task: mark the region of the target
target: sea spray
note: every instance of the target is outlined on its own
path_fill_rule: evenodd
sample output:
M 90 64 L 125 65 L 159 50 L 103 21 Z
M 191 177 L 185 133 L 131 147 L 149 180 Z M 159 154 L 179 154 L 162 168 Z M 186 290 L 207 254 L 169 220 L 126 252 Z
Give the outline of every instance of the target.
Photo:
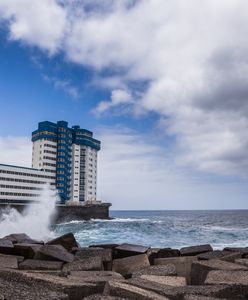
M 2 237 L 12 233 L 26 233 L 31 237 L 35 239 L 43 239 L 45 240 L 54 235 L 50 228 L 52 221 L 55 216 L 56 212 L 56 203 L 58 199 L 57 193 L 55 189 L 52 189 L 47 185 L 43 187 L 40 197 L 37 200 L 37 202 L 29 204 L 23 212 L 19 213 L 16 209 L 12 208 L 7 208 L 2 214 L 0 220 L 0 237 Z

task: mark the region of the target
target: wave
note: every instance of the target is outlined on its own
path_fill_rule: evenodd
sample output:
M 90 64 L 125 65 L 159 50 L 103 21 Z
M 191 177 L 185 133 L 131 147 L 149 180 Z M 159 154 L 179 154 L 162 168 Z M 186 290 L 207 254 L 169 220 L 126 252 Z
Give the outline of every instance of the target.
M 247 231 L 248 229 L 247 227 L 230 227 L 214 226 L 203 226 L 203 228 L 215 231 L 226 231 L 230 232 L 235 231 Z

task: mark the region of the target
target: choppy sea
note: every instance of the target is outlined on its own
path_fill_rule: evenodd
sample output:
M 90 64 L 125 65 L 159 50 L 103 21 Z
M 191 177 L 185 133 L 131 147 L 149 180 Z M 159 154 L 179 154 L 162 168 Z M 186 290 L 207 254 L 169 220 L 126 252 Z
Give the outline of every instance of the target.
M 100 220 L 80 221 L 76 220 L 69 222 L 55 225 L 54 230 L 56 234 L 63 234 L 69 232 L 73 232 L 81 246 L 87 246 L 91 244 L 104 243 L 128 243 L 145 245 L 155 247 L 171 247 L 180 248 L 184 246 L 209 243 L 216 249 L 220 249 L 227 246 L 248 246 L 248 210 L 227 210 L 225 211 L 110 211 L 110 216 L 115 219 L 109 220 Z

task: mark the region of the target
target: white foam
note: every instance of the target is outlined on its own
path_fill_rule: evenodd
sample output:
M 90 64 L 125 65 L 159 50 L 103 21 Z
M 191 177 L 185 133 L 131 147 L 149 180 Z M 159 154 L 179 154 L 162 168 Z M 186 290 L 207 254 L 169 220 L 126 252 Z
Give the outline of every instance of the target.
M 12 208 L 6 209 L 2 214 L 0 220 L 0 237 L 2 237 L 12 233 L 26 233 L 31 237 L 35 239 L 43 239 L 45 240 L 54 235 L 50 230 L 51 223 L 55 215 L 56 209 L 56 202 L 58 199 L 57 191 L 53 190 L 47 185 L 43 189 L 41 195 L 37 200 L 37 203 L 33 203 L 27 206 L 27 208 L 20 214 L 16 209 Z

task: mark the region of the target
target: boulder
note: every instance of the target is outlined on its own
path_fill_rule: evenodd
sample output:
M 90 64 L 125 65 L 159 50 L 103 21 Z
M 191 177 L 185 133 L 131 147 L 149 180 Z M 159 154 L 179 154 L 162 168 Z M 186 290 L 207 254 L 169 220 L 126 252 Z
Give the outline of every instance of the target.
M 96 271 L 103 270 L 102 258 L 100 256 L 96 256 L 94 257 L 82 258 L 79 260 L 75 260 L 75 261 L 64 264 L 63 269 L 63 271 L 67 272 L 70 271 Z
M 180 256 L 180 251 L 177 249 L 165 248 L 159 249 L 161 248 L 152 248 L 148 250 L 147 254 L 151 265 L 155 264 L 154 263 L 154 259 L 157 258 L 161 258 L 176 257 Z
M 10 240 L 13 244 L 20 243 L 37 244 L 44 244 L 44 242 L 43 241 L 35 240 L 28 236 L 27 234 L 23 233 L 14 233 L 16 234 L 11 234 L 5 237 L 6 238 Z
M 69 300 L 68 295 L 65 294 L 59 291 L 53 291 L 40 285 L 33 285 L 35 284 L 29 282 L 23 283 L 24 282 L 19 283 L 18 281 L 12 281 L 11 278 L 7 280 L 4 280 L 0 278 L 0 299 L 3 300 L 24 300 L 22 299 L 31 300 L 37 300 L 35 299 L 42 300 Z
M 127 299 L 152 300 L 167 300 L 169 299 L 165 297 L 154 292 L 134 286 L 131 285 L 124 282 L 114 281 L 109 281 L 106 285 L 104 290 L 104 294 L 107 295 L 122 297 L 122 298 Z
M 186 281 L 185 277 L 171 276 L 166 276 L 148 275 L 141 275 L 140 277 L 145 280 L 161 284 L 168 286 L 186 286 Z
M 137 278 L 132 278 L 125 281 L 127 284 L 152 291 L 167 297 L 174 300 L 179 300 L 184 299 L 184 296 L 189 295 L 200 295 L 208 297 L 226 298 L 236 300 L 237 290 L 230 286 L 218 285 L 190 286 L 183 286 L 175 287 L 146 280 L 140 277 L 135 277 Z
M 119 258 L 123 258 L 131 256 L 139 255 L 140 254 L 144 254 L 148 251 L 149 247 L 147 247 L 139 245 L 130 244 L 124 243 L 126 244 L 121 244 L 121 245 L 114 248 L 113 256 L 115 259 Z
M 9 254 L 13 254 L 14 247 L 12 242 L 9 239 L 5 238 L 1 238 L 0 241 L 0 253 Z
M 96 248 L 112 249 L 116 248 L 117 247 L 121 245 L 118 244 L 93 244 L 88 247 L 93 248 L 97 247 Z
M 243 256 L 248 255 L 248 247 L 226 247 L 222 250 L 232 252 L 238 252 L 242 253 Z
M 6 268 L 17 269 L 18 269 L 18 262 L 17 257 L 9 255 L 0 255 L 0 269 Z
M 150 265 L 148 258 L 146 254 L 139 254 L 141 255 L 137 255 L 124 258 L 116 259 L 113 260 L 113 271 L 114 271 L 121 274 L 125 277 L 130 277 L 134 271 L 136 271 L 139 269 L 146 267 Z
M 86 282 L 79 278 L 75 278 L 71 279 L 67 277 L 56 276 L 45 273 L 36 273 L 25 271 L 8 270 L 0 270 L 0 279 L 7 280 L 13 283 L 17 283 L 23 285 L 29 285 L 34 290 L 43 290 L 44 292 L 48 290 L 61 293 L 67 295 L 67 300 L 80 300 L 87 296 L 94 294 L 102 293 L 103 289 L 102 284 Z M 39 297 L 29 298 L 31 299 L 40 299 Z M 18 299 L 28 299 L 28 298 L 24 297 Z M 10 299 L 16 299 L 18 298 L 7 298 Z M 48 297 L 44 299 L 52 299 Z M 60 299 L 59 297 L 55 299 Z
M 191 277 L 190 278 L 191 272 L 191 267 L 193 262 L 198 260 L 196 256 L 188 256 L 190 257 L 184 256 L 186 257 L 165 258 L 159 258 L 154 260 L 154 264 L 157 265 L 163 265 L 172 264 L 175 266 L 176 272 L 178 276 L 181 276 L 186 278 L 188 284 L 190 283 Z
M 48 245 L 59 245 L 63 246 L 66 250 L 71 251 L 73 247 L 78 247 L 78 245 L 74 236 L 73 233 L 68 233 L 66 234 L 61 236 L 57 238 L 51 240 L 46 243 Z
M 94 247 L 90 248 L 87 247 L 83 248 L 79 248 L 75 253 L 75 260 L 78 260 L 90 257 L 94 257 L 98 256 L 103 258 L 101 259 L 105 262 L 111 262 L 112 260 L 112 253 L 111 249 L 107 249 Z
M 63 246 L 59 245 L 44 245 L 37 251 L 34 258 L 36 259 L 45 260 L 51 260 L 67 262 L 71 262 L 74 260 L 74 256 L 67 251 Z
M 213 270 L 215 271 L 210 271 L 207 275 L 205 282 L 206 285 L 219 285 L 217 284 L 223 285 L 227 285 L 232 287 L 237 290 L 236 293 L 236 298 L 234 299 L 239 299 L 237 298 L 243 296 L 247 297 L 243 299 L 247 299 L 248 295 L 248 271 L 236 271 L 230 270 L 232 271 L 220 270 Z
M 194 246 L 186 247 L 181 248 L 180 251 L 181 256 L 192 256 L 207 252 L 212 251 L 213 251 L 213 249 L 210 244 L 205 244 L 203 245 L 198 245 Z
M 248 259 L 246 258 L 242 259 L 235 259 L 235 263 L 248 267 Z
M 173 276 L 177 275 L 175 266 L 172 264 L 168 264 L 166 265 L 162 265 L 150 266 L 143 268 L 140 269 L 132 273 L 132 277 L 139 277 L 143 275 L 148 275 L 167 276 Z
M 24 257 L 22 256 L 14 255 L 0 254 L 0 257 L 3 257 L 3 259 L 6 258 L 11 258 L 15 257 L 16 258 L 18 263 L 23 262 L 24 261 Z
M 19 265 L 19 269 L 24 270 L 61 270 L 63 265 L 63 262 L 55 261 L 37 260 L 31 259 L 27 259 L 20 263 Z
M 230 251 L 219 250 L 215 250 L 213 251 L 202 253 L 197 255 L 198 259 L 199 260 L 203 260 L 216 259 L 220 258 L 219 259 L 226 256 L 226 255 L 230 255 Z
M 211 260 L 194 262 L 192 265 L 191 276 L 191 283 L 195 285 L 199 285 L 203 284 L 209 271 L 214 270 L 227 270 L 231 271 L 240 270 L 246 270 L 248 271 L 247 267 L 232 263 L 223 261 L 218 259 L 215 259 Z
M 14 252 L 16 255 L 23 256 L 25 258 L 30 259 L 34 258 L 34 257 L 37 252 L 42 246 L 41 244 L 31 244 L 23 243 L 17 244 L 19 243 L 15 244 L 14 245 Z

